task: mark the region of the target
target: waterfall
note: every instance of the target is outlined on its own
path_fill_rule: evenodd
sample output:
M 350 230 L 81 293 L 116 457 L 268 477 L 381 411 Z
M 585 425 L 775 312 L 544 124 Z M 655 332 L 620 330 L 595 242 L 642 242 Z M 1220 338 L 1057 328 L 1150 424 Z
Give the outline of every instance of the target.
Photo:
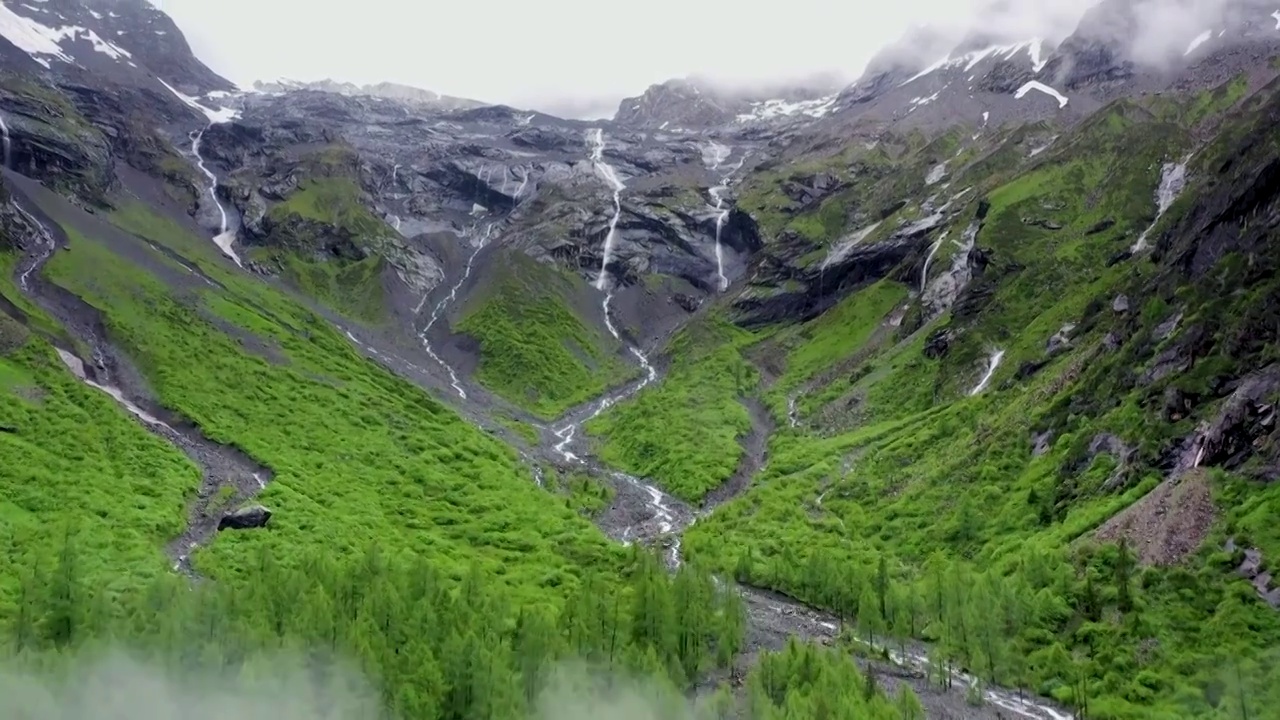
M 495 223 L 491 222 L 487 226 L 477 245 L 468 258 L 462 276 L 451 288 L 449 293 L 435 306 L 427 323 L 418 334 L 424 349 L 431 358 L 445 369 L 450 378 L 450 383 L 462 400 L 467 399 L 467 395 L 454 369 L 435 353 L 430 345 L 427 335 L 439 319 L 447 306 L 456 300 L 457 293 L 469 278 L 472 271 L 475 259 L 486 246 L 491 236 Z M 427 299 L 425 295 L 414 312 L 419 312 Z
M 530 173 L 528 169 L 521 167 L 519 168 L 522 175 L 521 181 L 515 192 L 513 199 L 519 201 L 522 197 L 526 189 L 530 177 Z
M 730 208 L 725 206 L 725 195 L 728 191 L 734 174 L 742 167 L 746 158 L 746 154 L 721 178 L 719 184 L 709 188 L 708 192 L 713 202 L 712 210 L 716 213 L 715 230 L 715 244 L 714 248 L 720 292 L 727 290 L 730 283 L 724 271 L 724 255 L 722 241 L 722 232 L 730 214 Z M 732 153 L 732 148 L 713 141 L 702 148 L 702 159 L 710 171 L 716 172 Z
M 3 167 L 7 169 L 11 168 L 11 138 L 8 126 L 4 120 L 3 115 L 0 115 L 0 136 L 2 136 L 3 148 Z
M 16 211 L 29 223 L 33 230 L 39 234 L 43 242 L 43 248 L 33 258 L 30 265 L 20 272 L 18 280 L 20 288 L 25 292 L 30 292 L 30 278 L 48 259 L 56 249 L 56 240 L 43 224 L 14 201 L 12 204 Z
M 1001 349 L 993 350 L 988 360 L 988 366 L 983 376 L 979 382 L 969 393 L 970 396 L 975 396 L 982 392 L 988 385 L 1001 362 L 1005 351 Z
M 721 293 L 729 288 L 729 281 L 724 271 L 724 258 L 721 240 L 723 228 L 729 215 L 730 210 L 724 207 L 724 199 L 723 194 L 728 190 L 727 179 L 722 184 L 711 188 L 709 192 L 715 202 L 715 209 L 717 213 L 715 229 L 715 255 L 717 267 L 717 272 Z
M 927 283 L 928 272 L 931 262 L 948 234 L 942 233 L 933 245 L 927 255 L 922 269 L 920 283 L 920 293 L 923 298 Z
M 633 346 L 627 345 L 627 349 L 637 360 L 645 374 L 644 378 L 637 384 L 612 395 L 605 396 L 587 416 L 575 422 L 571 422 L 553 432 L 561 440 L 553 448 L 567 462 L 583 463 L 582 459 L 568 449 L 574 440 L 579 426 L 597 417 L 613 405 L 639 391 L 656 380 L 657 375 L 656 370 L 643 352 Z M 610 306 L 613 294 L 607 293 L 602 305 L 606 327 L 611 335 L 621 343 L 625 344 L 610 315 Z
M 625 186 L 612 166 L 604 161 L 603 154 L 605 143 L 602 129 L 597 128 L 590 131 L 588 135 L 593 147 L 590 158 L 595 169 L 613 190 L 614 212 L 610 222 L 604 245 L 601 269 L 596 285 L 598 290 L 605 290 L 608 282 L 608 268 L 615 242 L 616 230 L 621 214 L 620 198 Z
M 232 246 L 235 240 L 235 233 L 228 230 L 228 217 L 225 208 L 217 196 L 217 192 L 219 185 L 217 177 L 212 171 L 208 169 L 200 152 L 200 147 L 203 135 L 215 123 L 211 123 L 203 129 L 192 134 L 192 152 L 196 159 L 198 168 L 210 182 L 209 193 L 220 214 L 220 222 L 219 231 L 213 240 L 220 250 L 239 266 L 243 266 L 238 254 L 233 250 Z
M 1186 185 L 1186 165 L 1192 155 L 1188 154 L 1179 163 L 1166 163 L 1162 166 L 1161 179 L 1155 193 L 1157 212 L 1155 219 L 1143 232 L 1131 248 L 1131 252 L 1135 254 L 1143 251 L 1147 246 L 1147 237 Z

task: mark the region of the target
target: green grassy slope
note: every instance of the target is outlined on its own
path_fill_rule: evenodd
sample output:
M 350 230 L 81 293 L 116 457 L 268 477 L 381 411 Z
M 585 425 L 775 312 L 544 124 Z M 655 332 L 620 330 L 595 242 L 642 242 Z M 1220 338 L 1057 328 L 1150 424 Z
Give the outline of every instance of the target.
M 226 707 L 205 702 L 210 693 L 231 693 L 247 708 L 282 707 L 299 714 L 398 718 L 543 718 L 544 694 L 560 708 L 566 691 L 582 706 L 611 705 L 620 678 L 641 678 L 629 700 L 664 716 L 687 710 L 686 691 L 702 673 L 726 666 L 742 642 L 741 600 L 690 565 L 671 577 L 653 555 L 611 548 L 581 514 L 596 511 L 607 494 L 583 478 L 561 477 L 565 500 L 537 489 L 509 451 L 421 393 L 354 354 L 332 329 L 287 297 L 219 264 L 217 250 L 135 205 L 114 219 L 182 253 L 227 288 L 177 292 L 71 224 L 71 249 L 50 261 L 45 274 L 102 310 L 111 340 L 133 357 L 164 403 L 197 420 L 211 438 L 240 446 L 277 473 L 261 499 L 276 512 L 266 530 L 220 534 L 195 564 L 212 581 L 195 584 L 170 572 L 160 548 L 181 529 L 199 472 L 181 453 L 146 431 L 104 394 L 86 387 L 64 370 L 45 340 L 5 318 L 0 360 L 0 450 L 6 459 L 0 477 L 0 673 L 24 672 L 21 688 L 5 683 L 0 709 L 20 714 L 89 707 L 105 712 L 125 696 L 193 688 L 209 690 L 184 695 L 184 713 L 213 715 Z M 845 656 L 794 648 L 770 658 L 770 670 L 739 709 L 763 720 L 786 708 L 832 701 L 829 689 L 816 696 L 809 686 L 820 676 L 846 687 L 840 704 L 876 720 L 916 717 L 917 699 L 874 693 Z M 98 670 L 99 650 L 128 650 L 144 684 L 116 676 L 110 695 L 84 677 Z M 276 344 L 284 358 L 274 363 L 245 350 L 210 322 L 211 316 Z M 738 704 L 725 684 L 698 717 L 722 717 Z M 0 293 L 20 299 L 6 275 Z
M 757 393 L 757 373 L 740 354 L 740 347 L 753 337 L 712 315 L 683 329 L 666 348 L 673 370 L 657 385 L 643 390 L 633 398 L 613 407 L 585 426 L 589 434 L 601 438 L 600 457 L 612 465 L 653 480 L 672 493 L 694 503 L 734 474 L 741 452 L 737 439 L 751 431 L 751 419 L 737 398 Z
M 462 421 L 453 412 L 362 358 L 327 324 L 280 294 L 228 273 L 221 278 L 229 290 L 177 295 L 88 238 L 72 233 L 73 249 L 54 258 L 45 274 L 103 310 L 113 337 L 136 361 L 164 403 L 197 421 L 212 439 L 237 445 L 278 474 L 263 499 L 277 511 L 269 532 L 225 536 L 195 558 L 198 567 L 217 576 L 241 567 L 260 545 L 268 545 L 283 559 L 319 546 L 341 553 L 376 540 L 391 551 L 409 550 L 458 569 L 473 561 L 525 588 L 551 588 L 568 581 L 584 567 L 610 565 L 615 552 L 589 523 L 538 490 L 511 450 Z M 275 343 L 289 362 L 282 366 L 247 352 L 210 322 L 209 315 Z M 156 232 L 156 239 L 183 248 L 200 241 Z M 135 215 L 128 224 L 160 224 L 154 219 L 141 223 Z
M 543 418 L 553 419 L 569 408 L 596 397 L 608 389 L 635 377 L 638 370 L 621 360 L 621 347 L 598 323 L 585 321 L 575 312 L 573 299 L 582 287 L 582 279 L 537 262 L 519 252 L 503 251 L 490 262 L 491 272 L 463 306 L 455 329 L 478 340 L 481 360 L 475 378 L 497 394 Z
M 343 145 L 333 145 L 303 157 L 299 170 L 304 178 L 289 196 L 269 209 L 266 222 L 271 229 L 264 246 L 250 249 L 249 257 L 276 267 L 290 284 L 333 309 L 354 319 L 375 324 L 385 319 L 385 295 L 382 285 L 382 273 L 388 264 L 386 258 L 397 254 L 399 242 L 395 231 L 365 207 L 358 179 L 359 158 L 352 149 Z
M 1229 533 L 1268 553 L 1280 551 L 1260 518 L 1275 511 L 1275 489 L 1218 470 L 1185 482 L 1206 483 L 1219 511 L 1200 550 L 1174 566 L 1134 568 L 1132 551 L 1093 541 L 1093 530 L 1161 482 L 1160 458 L 1217 406 L 1225 377 L 1238 376 L 1274 361 L 1261 344 L 1228 345 L 1270 301 L 1273 288 L 1260 273 L 1273 261 L 1255 256 L 1253 270 L 1228 257 L 1216 272 L 1160 298 L 1161 271 L 1145 260 L 1110 264 L 1152 222 L 1160 164 L 1185 154 L 1190 144 L 1180 118 L 1127 101 L 1113 104 L 1062 139 L 1029 169 L 970 180 L 985 186 L 990 207 L 978 243 L 991 260 L 955 310 L 923 327 L 912 317 L 887 337 L 872 330 L 905 294 L 889 285 L 870 286 L 803 328 L 787 328 L 752 350 L 754 360 L 783 370 L 771 405 L 780 411 L 783 392 L 838 364 L 845 377 L 801 398 L 816 432 L 779 434 L 771 445 L 769 466 L 746 495 L 689 529 L 684 545 L 687 556 L 857 618 L 861 631 L 921 636 L 939 643 L 940 654 L 1000 682 L 1027 685 L 1071 704 L 1087 703 L 1090 718 L 1238 717 L 1239 705 L 1222 698 L 1222 686 L 1243 682 L 1255 702 L 1270 684 L 1264 651 L 1280 634 L 1280 618 L 1233 571 L 1238 559 L 1220 550 Z M 1215 348 L 1189 372 L 1145 385 L 1135 381 L 1159 349 L 1149 334 L 1181 309 L 1183 328 L 1207 322 L 1224 329 Z M 1170 423 L 1160 417 L 1159 398 L 1170 383 L 1201 399 L 1195 416 Z M 1102 433 L 1115 434 L 1138 451 L 1126 464 L 1105 453 L 1089 459 L 1088 446 Z M 1007 352 L 987 393 L 965 397 L 995 346 Z M 940 360 L 922 356 L 924 337 L 942 326 L 953 331 L 951 348 Z M 1046 359 L 1045 342 L 1068 322 L 1076 325 L 1072 351 Z M 1032 455 L 1032 432 L 1051 428 L 1057 432 L 1047 453 Z M 1130 316 L 1111 312 L 1111 300 L 1124 292 L 1135 306 Z M 1115 354 L 1102 350 L 1109 331 L 1128 343 Z M 1192 200 L 1184 199 L 1156 229 L 1168 228 Z M 1227 676 L 1237 656 L 1245 669 L 1238 680 Z M 1223 298 L 1228 286 L 1252 288 Z M 1045 364 L 1020 376 L 1024 363 Z

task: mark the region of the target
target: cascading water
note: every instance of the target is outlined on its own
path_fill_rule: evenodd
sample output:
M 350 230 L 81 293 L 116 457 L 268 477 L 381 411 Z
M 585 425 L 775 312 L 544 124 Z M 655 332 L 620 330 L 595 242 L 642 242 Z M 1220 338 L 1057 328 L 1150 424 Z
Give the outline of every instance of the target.
M 728 191 L 734 174 L 741 168 L 746 158 L 745 154 L 732 169 L 721 178 L 719 184 L 710 188 L 708 192 L 713 202 L 713 209 L 716 213 L 715 236 L 715 254 L 720 291 L 724 292 L 730 284 L 724 270 L 724 259 L 723 246 L 721 241 L 723 229 L 730 214 L 730 208 L 725 206 L 725 195 Z M 732 148 L 713 141 L 702 149 L 703 161 L 712 172 L 717 171 L 720 167 L 732 154 Z
M 454 369 L 435 353 L 428 340 L 428 334 L 439 319 L 448 305 L 456 300 L 457 293 L 470 277 L 476 257 L 486 246 L 491 236 L 495 223 L 488 223 L 477 245 L 469 256 L 461 278 L 451 288 L 449 294 L 436 304 L 427 323 L 418 334 L 424 349 L 431 358 L 445 369 L 450 378 L 450 383 L 462 400 L 467 399 L 467 395 Z M 415 311 L 420 311 L 426 299 L 425 295 Z
M 975 396 L 981 393 L 988 385 L 993 377 L 1001 362 L 1005 351 L 1001 349 L 995 349 L 989 357 L 987 369 L 977 385 L 969 392 L 969 396 Z
M 1186 166 L 1191 156 L 1187 155 L 1179 163 L 1165 163 L 1162 167 L 1161 179 L 1155 194 L 1157 209 L 1156 217 L 1152 222 L 1143 232 L 1131 248 L 1131 252 L 1135 254 L 1144 251 L 1147 246 L 1147 237 L 1186 185 Z
M 0 136 L 2 136 L 3 148 L 3 167 L 7 169 L 11 167 L 11 138 L 9 129 L 4 120 L 3 115 L 0 115 Z
M 87 385 L 110 396 L 127 411 L 148 425 L 177 433 L 172 427 L 149 413 L 129 400 L 119 388 L 113 385 L 97 383 L 89 378 L 83 362 L 76 356 L 60 348 L 56 348 L 57 353 L 64 364 L 76 377 Z
M 208 121 L 206 127 L 191 134 L 192 152 L 201 171 L 209 180 L 211 184 L 209 192 L 220 213 L 220 225 L 219 232 L 213 239 L 218 248 L 238 265 L 242 266 L 241 260 L 232 248 L 235 239 L 235 232 L 229 228 L 227 213 L 217 196 L 218 183 L 216 175 L 208 169 L 200 152 L 200 145 L 205 132 L 215 125 L 229 122 L 240 116 L 240 111 L 225 107 L 215 110 L 200 103 L 195 98 L 184 94 L 161 79 L 157 78 L 161 84 L 186 105 L 204 115 Z
M 210 182 L 209 193 L 220 214 L 220 226 L 218 234 L 212 239 L 222 252 L 234 261 L 237 265 L 242 267 L 242 262 L 232 247 L 236 235 L 228 229 L 228 218 L 226 210 L 217 195 L 219 184 L 216 174 L 207 168 L 200 152 L 200 145 L 205 132 L 216 123 L 210 123 L 207 127 L 192 134 L 192 152 L 196 159 L 197 166 Z
M 920 295 L 924 295 L 927 284 L 928 273 L 929 267 L 934 257 L 946 238 L 947 234 L 943 232 L 934 243 L 925 259 L 921 273 L 920 286 Z
M 513 197 L 517 202 L 522 198 L 528 184 L 530 177 L 529 169 L 521 167 L 520 170 L 522 174 L 521 181 Z
M 614 323 L 610 312 L 613 292 L 607 290 L 602 306 L 606 328 L 613 338 L 626 346 L 628 350 L 637 360 L 644 372 L 644 376 L 640 382 L 615 394 L 604 397 L 586 416 L 552 431 L 559 440 L 554 446 L 554 450 L 567 462 L 584 464 L 584 460 L 575 454 L 570 448 L 581 425 L 597 417 L 614 404 L 639 391 L 656 380 L 657 372 L 644 353 L 638 348 L 626 343 Z M 588 134 L 593 146 L 591 159 L 596 170 L 613 189 L 614 212 L 606 239 L 600 274 L 596 285 L 598 289 L 606 290 L 608 281 L 608 266 L 612 251 L 614 238 L 621 211 L 620 196 L 625 187 L 612 167 L 603 161 L 604 138 L 602 130 L 594 129 Z M 660 532 L 667 533 L 673 528 L 673 513 L 666 504 L 666 496 L 656 488 L 628 475 L 617 473 L 614 477 L 643 488 L 650 497 L 649 504 L 660 524 Z
M 614 324 L 610 312 L 610 307 L 613 296 L 612 291 L 607 291 L 602 306 L 606 327 L 612 337 L 627 346 L 628 350 L 638 361 L 646 375 L 640 383 L 617 394 L 604 397 L 588 416 L 576 422 L 569 423 L 554 432 L 560 441 L 553 448 L 565 461 L 582 463 L 581 459 L 568 448 L 576 437 L 578 426 L 598 416 L 614 404 L 645 387 L 656 379 L 656 370 L 641 351 L 625 342 Z M 608 268 L 621 211 L 620 197 L 624 186 L 613 167 L 603 161 L 604 140 L 603 131 L 597 128 L 590 131 L 588 137 L 593 146 L 590 158 L 595 169 L 613 189 L 614 214 L 611 219 L 605 243 L 601 269 L 596 285 L 597 289 L 606 290 L 608 281 Z
M 12 204 L 15 209 L 41 237 L 41 247 L 31 261 L 30 265 L 21 270 L 18 277 L 20 288 L 25 292 L 30 292 L 30 278 L 48 259 L 56 249 L 56 243 L 52 235 L 48 231 L 43 224 L 25 210 L 15 200 Z
M 729 209 L 724 207 L 724 194 L 728 189 L 727 178 L 722 184 L 711 188 L 709 192 L 714 200 L 717 213 L 715 229 L 715 253 L 720 290 L 722 293 L 729 288 L 729 281 L 724 271 L 724 264 L 723 247 L 721 241 L 723 228 L 729 215 Z
M 613 191 L 614 212 L 610 222 L 604 245 L 601 270 L 596 283 L 597 290 L 605 290 L 608 286 L 608 269 L 615 242 L 616 230 L 621 214 L 621 194 L 625 186 L 612 166 L 604 161 L 603 156 L 605 145 L 603 130 L 598 127 L 589 131 L 588 136 L 593 146 L 590 158 L 597 173 L 609 184 Z

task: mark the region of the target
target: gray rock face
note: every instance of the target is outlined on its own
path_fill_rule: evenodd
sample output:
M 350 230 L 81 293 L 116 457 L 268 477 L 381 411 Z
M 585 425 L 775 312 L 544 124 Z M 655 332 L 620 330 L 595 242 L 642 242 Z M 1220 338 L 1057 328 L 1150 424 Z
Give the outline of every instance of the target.
M 223 516 L 219 521 L 218 530 L 231 529 L 240 530 L 262 528 L 267 524 L 273 514 L 270 510 L 260 505 L 254 505 L 236 510 Z

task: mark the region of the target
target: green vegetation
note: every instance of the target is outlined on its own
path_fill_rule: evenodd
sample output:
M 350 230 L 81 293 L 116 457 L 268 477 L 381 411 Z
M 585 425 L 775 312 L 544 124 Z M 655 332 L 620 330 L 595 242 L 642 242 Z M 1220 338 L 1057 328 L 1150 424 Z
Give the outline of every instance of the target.
M 757 372 L 744 360 L 739 350 L 753 336 L 712 315 L 687 326 L 674 338 L 666 351 L 673 368 L 660 384 L 644 389 L 633 398 L 613 407 L 586 425 L 587 432 L 604 439 L 599 452 L 604 461 L 634 474 L 652 479 L 672 494 L 695 503 L 730 477 L 737 467 L 742 450 L 737 441 L 751 431 L 751 418 L 738 399 L 756 392 Z
M 587 517 L 594 517 L 607 508 L 612 500 L 613 490 L 608 484 L 600 481 L 591 475 L 577 472 L 560 472 L 552 471 L 545 476 L 551 478 L 550 488 L 564 496 L 566 506 Z
M 272 207 L 268 215 L 275 220 L 282 221 L 292 215 L 319 222 L 332 227 L 348 231 L 355 236 L 370 241 L 389 235 L 393 231 L 383 221 L 376 217 L 360 202 L 361 190 L 354 180 L 342 177 L 309 178 L 301 182 L 298 189 L 283 202 Z
M 265 247 L 252 249 L 251 258 L 275 265 L 291 285 L 348 317 L 376 324 L 385 319 L 385 296 L 381 279 L 386 265 L 382 251 L 395 240 L 394 231 L 365 208 L 361 200 L 362 192 L 356 181 L 348 177 L 309 177 L 283 202 L 273 206 L 267 214 L 272 230 Z M 328 161 L 329 154 L 317 153 L 313 163 L 320 171 L 331 172 L 344 155 L 335 151 L 338 159 Z
M 561 481 L 569 507 L 531 484 L 512 453 L 422 394 L 365 361 L 312 313 L 247 277 L 220 270 L 214 250 L 134 205 L 113 218 L 192 256 L 227 288 L 178 293 L 68 226 L 72 249 L 52 259 L 46 274 L 101 309 L 111 341 L 132 355 L 163 402 L 197 421 L 211 438 L 240 446 L 277 473 L 263 497 L 276 513 L 265 531 L 220 534 L 195 563 L 213 582 L 194 584 L 169 572 L 160 548 L 180 532 L 199 472 L 178 450 L 147 431 L 109 398 L 72 378 L 42 339 L 32 336 L 0 357 L 4 388 L 37 387 L 40 402 L 0 392 L 0 451 L 9 460 L 0 469 L 0 655 L 5 669 L 29 673 L 30 682 L 72 683 L 52 696 L 69 708 L 76 698 L 97 704 L 93 685 L 76 681 L 100 648 L 128 649 L 149 666 L 146 677 L 120 676 L 115 689 L 196 675 L 215 688 L 226 678 L 255 678 L 258 689 L 305 692 L 271 696 L 305 714 L 386 712 L 390 718 L 511 718 L 537 714 L 537 701 L 576 663 L 589 669 L 575 681 L 575 703 L 606 697 L 616 675 L 648 677 L 644 702 L 681 707 L 682 692 L 707 670 L 726 666 L 743 642 L 742 601 L 691 565 L 670 576 L 654 555 L 611 549 L 579 513 L 594 513 L 609 497 L 598 484 L 571 476 Z M 808 695 L 809 675 L 829 664 L 848 672 L 848 661 L 834 656 L 811 658 L 798 667 L 790 654 L 768 678 L 768 690 L 780 700 Z M 207 313 L 276 342 L 291 362 L 281 368 L 246 353 L 202 318 Z M 4 699 L 6 709 L 27 713 L 46 701 L 27 688 Z M 865 697 L 885 720 L 899 718 L 883 698 Z M 733 703 L 726 686 L 717 696 L 720 710 Z M 763 720 L 777 716 L 762 705 L 751 716 Z
M 185 500 L 199 482 L 199 472 L 180 452 L 135 424 L 108 396 L 80 383 L 65 368 L 49 346 L 34 340 L 0 358 L 0 429 L 0 453 L 5 459 L 0 476 L 0 562 L 8 569 L 27 560 L 33 565 L 50 566 L 55 555 L 58 521 L 77 518 L 86 554 L 82 561 L 83 572 L 109 596 L 166 570 L 160 548 L 180 531 L 185 521 Z M 9 572 L 0 573 L 0 619 L 10 616 L 19 578 Z
M 809 323 L 780 329 L 756 351 L 771 357 L 780 356 L 784 371 L 776 382 L 771 398 L 775 414 L 782 418 L 786 412 L 787 397 L 802 388 L 806 391 L 797 404 L 804 415 L 818 410 L 842 395 L 861 377 L 853 374 L 861 359 L 877 347 L 872 339 L 876 331 L 886 332 L 885 323 L 889 314 L 907 298 L 907 288 L 897 283 L 884 279 L 853 293 L 823 315 Z
M 526 422 L 520 420 L 499 412 L 496 416 L 497 421 L 512 431 L 528 444 L 532 445 L 537 444 L 540 438 L 540 433 L 537 427 L 530 423 Z
M 679 704 L 680 692 L 703 670 L 725 666 L 742 641 L 742 612 L 738 595 L 717 588 L 710 576 L 686 569 L 671 577 L 654 556 L 631 554 L 623 587 L 591 574 L 558 605 L 520 603 L 505 593 L 502 582 L 472 566 L 458 582 L 422 556 L 387 552 L 375 545 L 350 555 L 318 551 L 301 556 L 292 567 L 263 546 L 247 558 L 244 578 L 192 586 L 188 579 L 165 573 L 137 588 L 113 593 L 87 580 L 83 569 L 96 553 L 79 532 L 69 532 L 53 545 L 51 564 L 20 566 L 5 574 L 17 585 L 0 620 L 0 658 L 9 657 L 12 669 L 73 684 L 53 695 L 69 707 L 84 689 L 77 684 L 77 652 L 113 645 L 153 664 L 134 673 L 117 663 L 112 689 L 124 689 L 136 702 L 166 680 L 177 685 L 183 675 L 206 678 L 196 685 L 215 689 L 227 682 L 226 698 L 187 697 L 183 712 L 212 718 L 240 684 L 251 683 L 260 691 L 243 693 L 243 707 L 286 707 L 302 716 L 505 719 L 533 716 L 539 699 L 566 662 L 583 663 L 607 680 L 633 673 L 652 679 L 648 702 Z M 37 709 L 47 713 L 50 699 L 8 684 L 0 706 L 23 717 Z
M 989 682 L 1031 688 L 1098 718 L 1244 717 L 1242 703 L 1258 714 L 1278 680 L 1264 651 L 1280 631 L 1280 619 L 1234 571 L 1242 556 L 1222 550 L 1227 538 L 1280 555 L 1280 538 L 1262 518 L 1276 513 L 1274 489 L 1224 471 L 1184 477 L 1185 493 L 1205 492 L 1216 506 L 1216 520 L 1194 520 L 1203 542 L 1158 564 L 1138 564 L 1139 550 L 1095 536 L 1096 529 L 1157 487 L 1179 442 L 1212 416 L 1235 378 L 1278 361 L 1261 310 L 1280 302 L 1273 252 L 1224 257 L 1210 270 L 1189 279 L 1180 269 L 1110 261 L 1151 224 L 1160 165 L 1181 155 L 1188 139 L 1184 128 L 1122 100 L 1099 113 L 1056 144 L 1052 159 L 992 186 L 978 244 L 991 260 L 950 313 L 925 325 L 909 320 L 887 332 L 882 319 L 904 296 L 891 282 L 862 289 L 823 317 L 799 328 L 780 328 L 749 353 L 759 365 L 780 368 L 777 394 L 806 381 L 829 389 L 806 396 L 800 406 L 818 434 L 786 433 L 773 438 L 769 465 L 746 494 L 690 528 L 683 543 L 687 558 L 840 613 L 862 638 L 890 644 L 927 639 L 939 664 L 966 668 Z M 1234 157 L 1241 147 L 1254 148 L 1243 177 L 1279 151 L 1266 133 L 1266 108 L 1254 119 L 1234 119 L 1249 131 L 1227 129 L 1235 150 L 1210 145 L 1206 152 Z M 983 396 L 966 397 L 993 346 L 1007 350 L 1001 369 Z M 1195 412 L 1167 420 L 1159 410 L 1168 390 L 1194 398 Z M 1162 351 L 1191 359 L 1171 376 L 1148 375 Z M 1044 349 L 1048 338 L 1071 323 L 1072 347 L 1051 358 Z M 952 336 L 940 358 L 924 357 L 925 338 L 943 328 Z M 1123 458 L 1090 448 L 1109 434 L 1135 449 Z M 1155 328 L 1180 312 L 1186 333 L 1156 341 Z M 1159 228 L 1176 228 L 1189 199 L 1172 209 Z M 1043 454 L 1032 454 L 1033 433 L 1054 432 Z M 1132 302 L 1130 313 L 1112 311 L 1112 299 L 1123 292 Z M 1190 507 L 1177 506 L 1163 522 L 1189 522 Z M 1119 350 L 1104 351 L 1106 337 L 1119 338 Z M 1144 542 L 1159 530 L 1145 529 L 1133 541 Z
M 458 572 L 472 561 L 499 574 L 526 593 L 570 583 L 587 567 L 609 567 L 615 552 L 589 523 L 535 487 L 513 452 L 412 387 L 363 359 L 325 322 L 271 290 L 227 273 L 228 291 L 204 291 L 198 307 L 92 241 L 72 233 L 73 249 L 52 259 L 45 273 L 101 309 L 114 342 L 132 356 L 165 404 L 196 420 L 212 439 L 238 446 L 277 473 L 264 498 L 276 512 L 270 532 L 227 536 L 194 557 L 200 571 L 220 577 L 244 569 L 245 558 L 266 545 L 283 561 L 321 545 L 334 553 L 375 541 L 394 552 L 410 549 Z M 280 367 L 248 353 L 204 318 L 207 313 L 278 344 L 290 364 Z M 456 507 L 492 509 L 458 514 Z
M 475 377 L 493 392 L 545 419 L 554 419 L 571 407 L 599 396 L 607 389 L 635 377 L 637 369 L 621 360 L 621 346 L 606 333 L 600 322 L 583 322 L 572 305 L 583 284 L 578 277 L 537 262 L 520 252 L 503 251 L 492 261 L 485 286 L 475 291 L 462 311 L 457 330 L 475 338 L 480 344 L 480 363 Z
M 974 189 L 947 232 L 981 224 L 969 285 L 942 317 L 926 317 L 912 291 L 918 252 L 885 279 L 857 288 L 816 320 L 747 333 L 713 310 L 681 330 L 665 350 L 665 379 L 587 424 L 601 458 L 696 503 L 735 473 L 752 420 L 743 402 L 762 396 L 779 419 L 794 396 L 804 423 L 771 438 L 767 464 L 744 493 L 688 529 L 682 568 L 672 576 L 654 554 L 612 546 L 589 521 L 610 504 L 610 489 L 587 475 L 524 467 L 513 450 L 358 355 L 340 334 L 290 296 L 225 267 L 214 247 L 135 205 L 121 208 L 114 222 L 186 255 L 222 287 L 173 288 L 69 226 L 72 251 L 54 256 L 45 274 L 101 310 L 110 339 L 134 360 L 161 402 L 276 471 L 262 499 L 276 514 L 265 530 L 223 534 L 194 557 L 205 584 L 171 575 L 160 549 L 180 531 L 200 473 L 186 457 L 64 371 L 45 338 L 58 330 L 10 286 L 0 284 L 28 325 L 0 319 L 0 458 L 0 532 L 0 650 L 15 667 L 56 678 L 82 653 L 124 638 L 158 666 L 208 668 L 248 677 L 293 669 L 314 680 L 303 712 L 481 720 L 575 714 L 544 699 L 565 681 L 588 717 L 607 716 L 620 676 L 652 678 L 644 699 L 658 717 L 678 716 L 706 673 L 725 671 L 745 641 L 743 606 L 710 573 L 783 592 L 841 616 L 843 631 L 834 649 L 796 644 L 761 656 L 737 697 L 724 685 L 695 714 L 698 719 L 922 718 L 913 694 L 885 696 L 850 657 L 927 642 L 929 681 L 950 686 L 952 670 L 1051 697 L 1093 720 L 1264 717 L 1280 703 L 1280 616 L 1238 572 L 1245 547 L 1260 551 L 1268 568 L 1280 558 L 1274 424 L 1280 390 L 1269 387 L 1185 474 L 1182 443 L 1215 418 L 1246 375 L 1280 365 L 1280 248 L 1268 234 L 1280 99 L 1248 98 L 1241 77 L 1197 97 L 1117 101 L 1062 135 L 1050 151 L 1028 162 L 1026 145 L 1053 132 L 1041 125 L 972 140 L 968 130 L 930 138 L 919 132 L 761 173 L 743 188 L 741 206 L 756 212 L 772 247 L 816 259 L 839 235 L 876 217 L 889 226 L 922 213 L 927 168 L 946 160 L 953 184 Z M 476 378 L 501 396 L 548 419 L 636 375 L 590 311 L 580 278 L 502 250 L 454 324 L 480 346 Z M 356 317 L 378 318 L 381 264 L 349 250 L 387 230 L 361 207 L 349 148 L 334 145 L 307 160 L 312 177 L 272 214 L 286 240 L 317 239 L 316 227 L 347 233 L 326 250 L 344 260 L 315 267 L 316 246 L 287 241 L 272 249 L 293 286 Z M 1152 196 L 1162 164 L 1183 156 L 1198 135 L 1220 121 L 1222 130 L 1193 163 L 1193 188 L 1156 224 Z M 802 210 L 793 198 L 816 173 L 830 173 L 843 187 Z M 968 394 L 994 348 L 1005 358 L 983 394 Z M 286 360 L 274 363 L 243 349 L 240 337 L 259 336 Z M 1146 229 L 1160 251 L 1135 262 L 1123 254 Z M 534 425 L 498 418 L 528 442 L 539 439 Z M 372 682 L 362 689 L 338 672 L 346 661 Z
M 311 297 L 315 298 L 334 310 L 356 320 L 377 323 L 385 318 L 385 297 L 382 286 L 382 275 L 387 262 L 379 255 L 372 255 L 360 261 L 313 261 L 292 253 L 267 251 L 253 254 L 253 258 L 270 257 L 279 265 L 282 277 L 294 287 Z

